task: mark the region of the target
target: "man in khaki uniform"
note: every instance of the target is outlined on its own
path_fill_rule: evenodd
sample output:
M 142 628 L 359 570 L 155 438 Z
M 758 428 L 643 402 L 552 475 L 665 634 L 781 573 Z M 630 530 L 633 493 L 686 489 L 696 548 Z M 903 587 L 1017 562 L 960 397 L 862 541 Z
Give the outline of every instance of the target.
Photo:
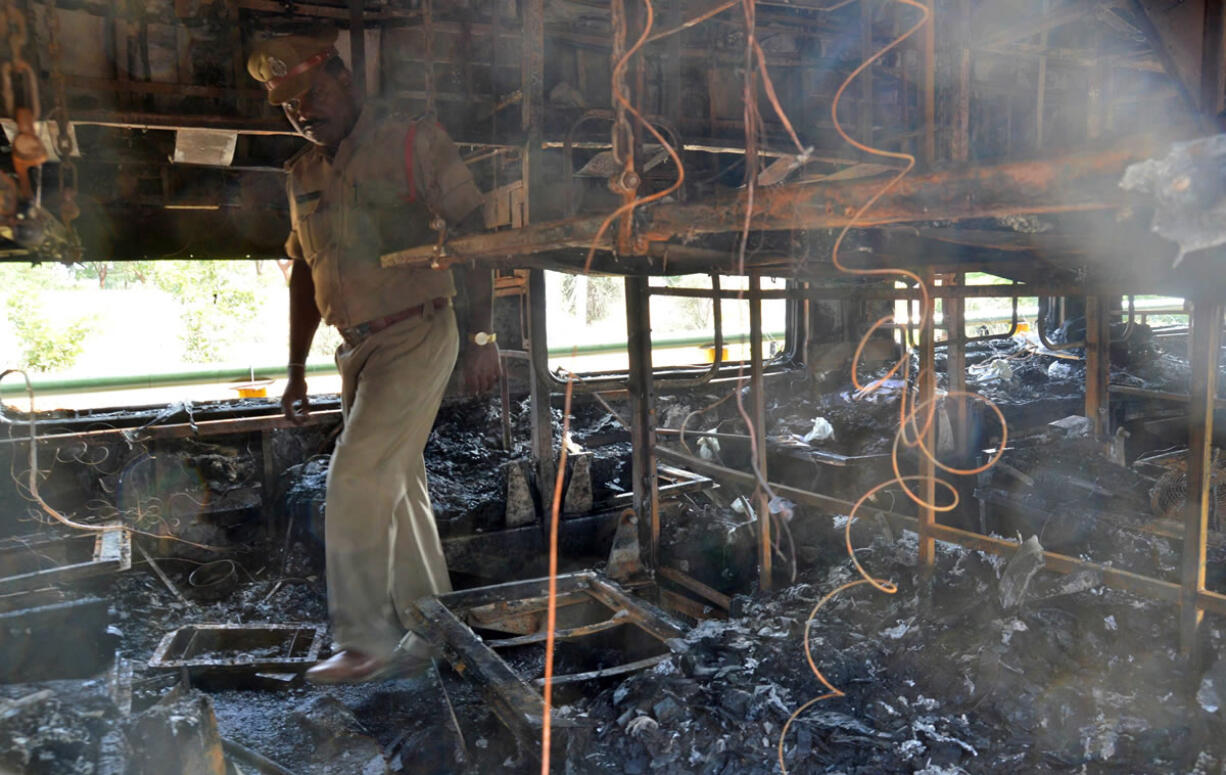
M 482 196 L 448 135 L 433 119 L 415 120 L 362 101 L 334 48 L 335 30 L 313 36 L 278 37 L 262 42 L 249 59 L 249 72 L 268 88 L 270 103 L 282 105 L 293 126 L 312 143 L 287 163 L 292 230 L 285 247 L 292 260 L 289 381 L 282 400 L 287 416 L 299 422 L 309 409 L 303 366 L 320 319 L 338 328 L 345 342 L 335 356 L 342 378 L 343 431 L 334 451 L 327 482 L 325 533 L 329 606 L 337 654 L 308 671 L 307 678 L 324 684 L 368 680 L 425 664 L 430 650 L 411 629 L 410 607 L 419 596 L 450 591 L 449 578 L 428 495 L 423 450 L 461 347 L 469 389 L 488 390 L 499 376 L 498 352 L 490 330 L 491 274 L 485 269 L 465 273 L 472 308 L 467 336 L 460 336 L 450 302 L 455 292 L 451 272 L 420 268 L 381 269 L 379 255 L 438 239 L 431 222 L 441 218 L 450 234 L 480 228 Z

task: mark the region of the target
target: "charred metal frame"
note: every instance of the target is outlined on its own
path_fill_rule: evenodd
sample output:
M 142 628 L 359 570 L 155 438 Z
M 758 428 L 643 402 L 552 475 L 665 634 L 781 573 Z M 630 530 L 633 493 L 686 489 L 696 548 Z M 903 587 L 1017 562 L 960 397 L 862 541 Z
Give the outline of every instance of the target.
M 543 679 L 518 675 L 497 653 L 495 649 L 542 642 L 545 638 L 545 614 L 549 599 L 549 579 L 536 579 L 424 597 L 415 604 L 423 623 L 422 634 L 456 671 L 477 684 L 500 720 L 510 729 L 525 749 L 540 755 L 541 729 L 546 710 L 538 687 L 543 686 Z M 561 639 L 577 639 L 622 626 L 633 626 L 660 643 L 666 653 L 603 670 L 552 677 L 554 685 L 591 680 L 640 670 L 652 666 L 680 648 L 679 638 L 685 633 L 684 625 L 659 608 L 629 595 L 621 586 L 591 571 L 557 576 L 557 606 L 561 608 L 594 602 L 610 612 L 607 618 L 559 630 L 554 637 Z M 552 721 L 557 741 L 559 729 L 574 728 L 583 722 L 554 711 Z M 513 637 L 485 640 L 474 631 L 473 626 L 519 634 Z
M 28 554 L 47 559 L 53 567 L 15 574 L 0 579 L 0 594 L 22 592 L 112 575 L 131 568 L 131 534 L 125 528 L 117 527 L 97 532 L 58 538 L 54 537 L 36 536 L 11 538 L 0 542 L 0 561 L 6 556 L 18 558 Z M 73 562 L 66 559 L 77 551 L 76 545 L 82 545 L 91 557 L 87 560 Z M 62 556 L 63 560 L 55 560 L 56 555 Z
M 313 624 L 192 624 L 177 629 L 164 636 L 149 663 L 149 668 L 197 671 L 226 671 L 290 673 L 302 671 L 317 662 L 324 643 L 325 626 Z M 274 657 L 262 653 L 273 646 L 284 653 Z

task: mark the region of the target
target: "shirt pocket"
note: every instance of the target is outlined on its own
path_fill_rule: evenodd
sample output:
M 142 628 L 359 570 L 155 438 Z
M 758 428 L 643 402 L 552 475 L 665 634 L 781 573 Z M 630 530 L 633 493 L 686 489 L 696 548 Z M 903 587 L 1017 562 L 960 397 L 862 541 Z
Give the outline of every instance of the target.
M 322 190 L 313 192 L 305 192 L 296 196 L 295 207 L 295 227 L 306 258 L 313 261 L 331 242 L 333 238 L 332 209 L 327 202 L 323 201 Z
M 380 251 L 395 243 L 394 236 L 403 226 L 403 220 L 412 218 L 408 205 L 402 197 L 403 191 L 395 183 L 380 179 L 356 180 L 351 186 L 352 205 L 347 229 L 353 232 L 350 238 L 356 243 L 363 243 L 375 240 Z

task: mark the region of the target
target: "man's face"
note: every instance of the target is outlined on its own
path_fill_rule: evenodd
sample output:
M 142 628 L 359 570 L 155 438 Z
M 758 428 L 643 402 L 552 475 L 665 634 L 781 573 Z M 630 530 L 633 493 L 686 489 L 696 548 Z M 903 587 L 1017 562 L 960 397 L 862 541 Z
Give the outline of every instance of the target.
M 351 91 L 352 81 L 347 71 L 334 75 L 321 68 L 316 71 L 312 87 L 298 97 L 284 103 L 283 108 L 291 123 L 300 134 L 314 144 L 334 148 L 349 134 L 357 120 L 357 107 Z

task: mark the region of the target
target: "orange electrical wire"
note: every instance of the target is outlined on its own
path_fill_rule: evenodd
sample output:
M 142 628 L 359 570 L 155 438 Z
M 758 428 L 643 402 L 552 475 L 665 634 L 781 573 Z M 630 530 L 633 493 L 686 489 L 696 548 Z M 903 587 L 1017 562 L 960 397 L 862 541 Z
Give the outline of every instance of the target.
M 974 475 L 987 470 L 997 463 L 1003 454 L 1008 438 L 1007 422 L 1001 410 L 986 397 L 966 391 L 950 391 L 946 397 L 962 397 L 983 402 L 995 413 L 1001 427 L 1001 439 L 994 454 L 982 465 L 966 469 L 956 468 L 941 462 L 924 441 L 935 419 L 937 396 L 918 401 L 910 399 L 910 342 L 904 341 L 903 356 L 883 376 L 864 386 L 859 383 L 858 367 L 865 345 L 878 329 L 895 319 L 891 314 L 873 323 L 857 345 L 852 360 L 852 381 L 858 398 L 876 390 L 902 369 L 902 384 L 899 402 L 899 426 L 892 445 L 891 462 L 894 478 L 875 486 L 859 498 L 853 506 L 845 526 L 845 547 L 853 565 L 861 578 L 843 585 L 824 596 L 813 608 L 805 626 L 805 656 L 811 671 L 828 691 L 804 703 L 792 713 L 781 731 L 777 747 L 778 760 L 782 773 L 787 774 L 784 745 L 789 727 L 806 710 L 821 701 L 846 695 L 828 681 L 813 659 L 810 641 L 811 625 L 817 614 L 828 601 L 844 590 L 866 583 L 887 594 L 898 592 L 895 583 L 872 577 L 857 558 L 851 540 L 851 527 L 862 505 L 880 490 L 897 485 L 921 508 L 935 512 L 949 512 L 959 504 L 959 492 L 949 481 L 927 474 L 905 475 L 901 473 L 899 458 L 900 445 L 919 449 L 926 460 L 947 473 L 958 475 Z M 832 262 L 842 272 L 863 275 L 894 275 L 908 278 L 917 284 L 922 300 L 919 326 L 922 330 L 928 326 L 931 297 L 927 285 L 918 274 L 902 269 L 859 269 L 844 266 L 839 259 L 839 249 L 846 235 L 860 220 L 862 215 L 914 168 L 915 156 L 871 147 L 848 136 L 838 121 L 838 104 L 849 84 L 875 61 L 931 21 L 928 9 L 915 0 L 895 0 L 901 4 L 921 10 L 922 18 L 904 33 L 863 62 L 845 79 L 836 92 L 831 107 L 835 129 L 846 142 L 865 153 L 903 160 L 906 166 L 862 205 L 840 231 L 832 250 Z M 944 505 L 927 502 L 907 485 L 915 480 L 946 489 L 951 496 L 951 502 Z M 920 369 L 916 382 L 925 385 L 925 378 L 935 382 L 935 374 L 928 369 Z M 916 427 L 917 415 L 927 408 L 923 428 Z M 829 10 L 848 4 L 849 0 L 832 6 Z M 916 432 L 912 439 L 907 432 L 909 426 Z
M 544 680 L 544 711 L 542 721 L 542 754 L 541 775 L 548 775 L 551 757 L 552 685 L 557 606 L 558 536 L 558 527 L 567 457 L 567 449 L 574 378 L 573 373 L 568 379 L 565 391 L 563 415 L 563 424 L 558 467 L 555 478 L 551 514 L 549 556 L 549 571 Z
M 613 96 L 616 101 L 641 124 L 642 124 L 667 152 L 677 167 L 678 177 L 670 186 L 646 197 L 637 197 L 617 208 L 604 219 L 594 236 L 585 261 L 583 273 L 588 274 L 597 249 L 601 240 L 611 224 L 620 216 L 629 214 L 638 207 L 661 199 L 675 192 L 683 185 L 685 178 L 684 165 L 678 152 L 630 102 L 621 90 L 620 83 L 629 60 L 640 50 L 647 40 L 654 22 L 654 8 L 651 0 L 643 0 L 646 11 L 646 17 L 643 32 L 631 48 L 626 51 L 614 67 L 612 73 Z
M 835 130 L 844 141 L 860 151 L 876 156 L 901 160 L 905 162 L 905 166 L 865 202 L 857 210 L 839 232 L 832 250 L 832 262 L 836 268 L 846 273 L 864 276 L 901 276 L 912 280 L 918 285 L 922 298 L 920 328 L 926 326 L 929 303 L 929 290 L 919 274 L 904 269 L 890 268 L 871 269 L 847 267 L 842 264 L 839 254 L 841 245 L 849 231 L 880 198 L 890 191 L 914 168 L 916 161 L 914 155 L 871 147 L 854 139 L 846 133 L 838 119 L 838 106 L 842 96 L 852 81 L 884 55 L 899 45 L 930 21 L 930 14 L 927 8 L 915 0 L 893 0 L 898 3 L 918 9 L 922 14 L 921 19 L 893 41 L 879 50 L 859 65 L 840 85 L 835 94 L 831 106 L 831 115 Z M 880 380 L 867 388 L 858 382 L 858 358 L 862 350 L 862 346 L 857 349 L 852 365 L 852 383 L 860 393 L 871 393 L 882 380 L 890 378 L 901 365 L 901 360 Z M 885 320 L 893 320 L 892 314 L 873 326 L 872 331 Z M 903 359 L 909 357 L 905 351 Z
M 896 436 L 892 460 L 895 470 L 895 479 L 878 485 L 867 492 L 855 503 L 848 517 L 845 536 L 846 547 L 853 564 L 861 578 L 840 586 L 819 600 L 806 621 L 804 637 L 804 651 L 810 669 L 828 692 L 808 700 L 793 712 L 781 730 L 777 746 L 778 760 L 782 773 L 787 774 L 784 747 L 788 730 L 801 713 L 819 702 L 846 695 L 827 680 L 813 658 L 810 637 L 813 619 L 828 601 L 844 590 L 866 584 L 891 595 L 898 590 L 894 583 L 873 578 L 861 565 L 851 546 L 850 527 L 860 506 L 872 495 L 888 486 L 899 484 L 910 493 L 898 471 L 897 448 L 904 424 L 918 409 L 907 410 L 910 350 L 905 347 L 902 356 L 885 375 L 866 386 L 859 383 L 858 368 L 864 346 L 877 329 L 894 320 L 892 314 L 875 322 L 857 345 L 851 365 L 852 382 L 859 395 L 872 393 L 901 369 L 904 376 L 900 399 L 900 430 Z M 861 63 L 839 86 L 832 101 L 831 114 L 835 128 L 842 139 L 863 152 L 906 161 L 905 166 L 862 205 L 856 211 L 840 231 L 832 248 L 832 263 L 841 271 L 851 274 L 880 276 L 885 275 L 906 277 L 918 284 L 923 299 L 921 328 L 926 325 L 929 295 L 922 278 L 916 273 L 901 269 L 855 269 L 844 266 L 839 259 L 839 250 L 848 232 L 872 206 L 915 167 L 915 156 L 870 147 L 851 138 L 843 129 L 838 120 L 838 105 L 849 84 L 875 61 L 911 36 L 930 20 L 928 9 L 914 0 L 895 0 L 899 3 L 920 9 L 922 15 L 919 21 L 897 38 Z M 945 483 L 954 495 L 956 505 L 957 494 L 952 485 Z

